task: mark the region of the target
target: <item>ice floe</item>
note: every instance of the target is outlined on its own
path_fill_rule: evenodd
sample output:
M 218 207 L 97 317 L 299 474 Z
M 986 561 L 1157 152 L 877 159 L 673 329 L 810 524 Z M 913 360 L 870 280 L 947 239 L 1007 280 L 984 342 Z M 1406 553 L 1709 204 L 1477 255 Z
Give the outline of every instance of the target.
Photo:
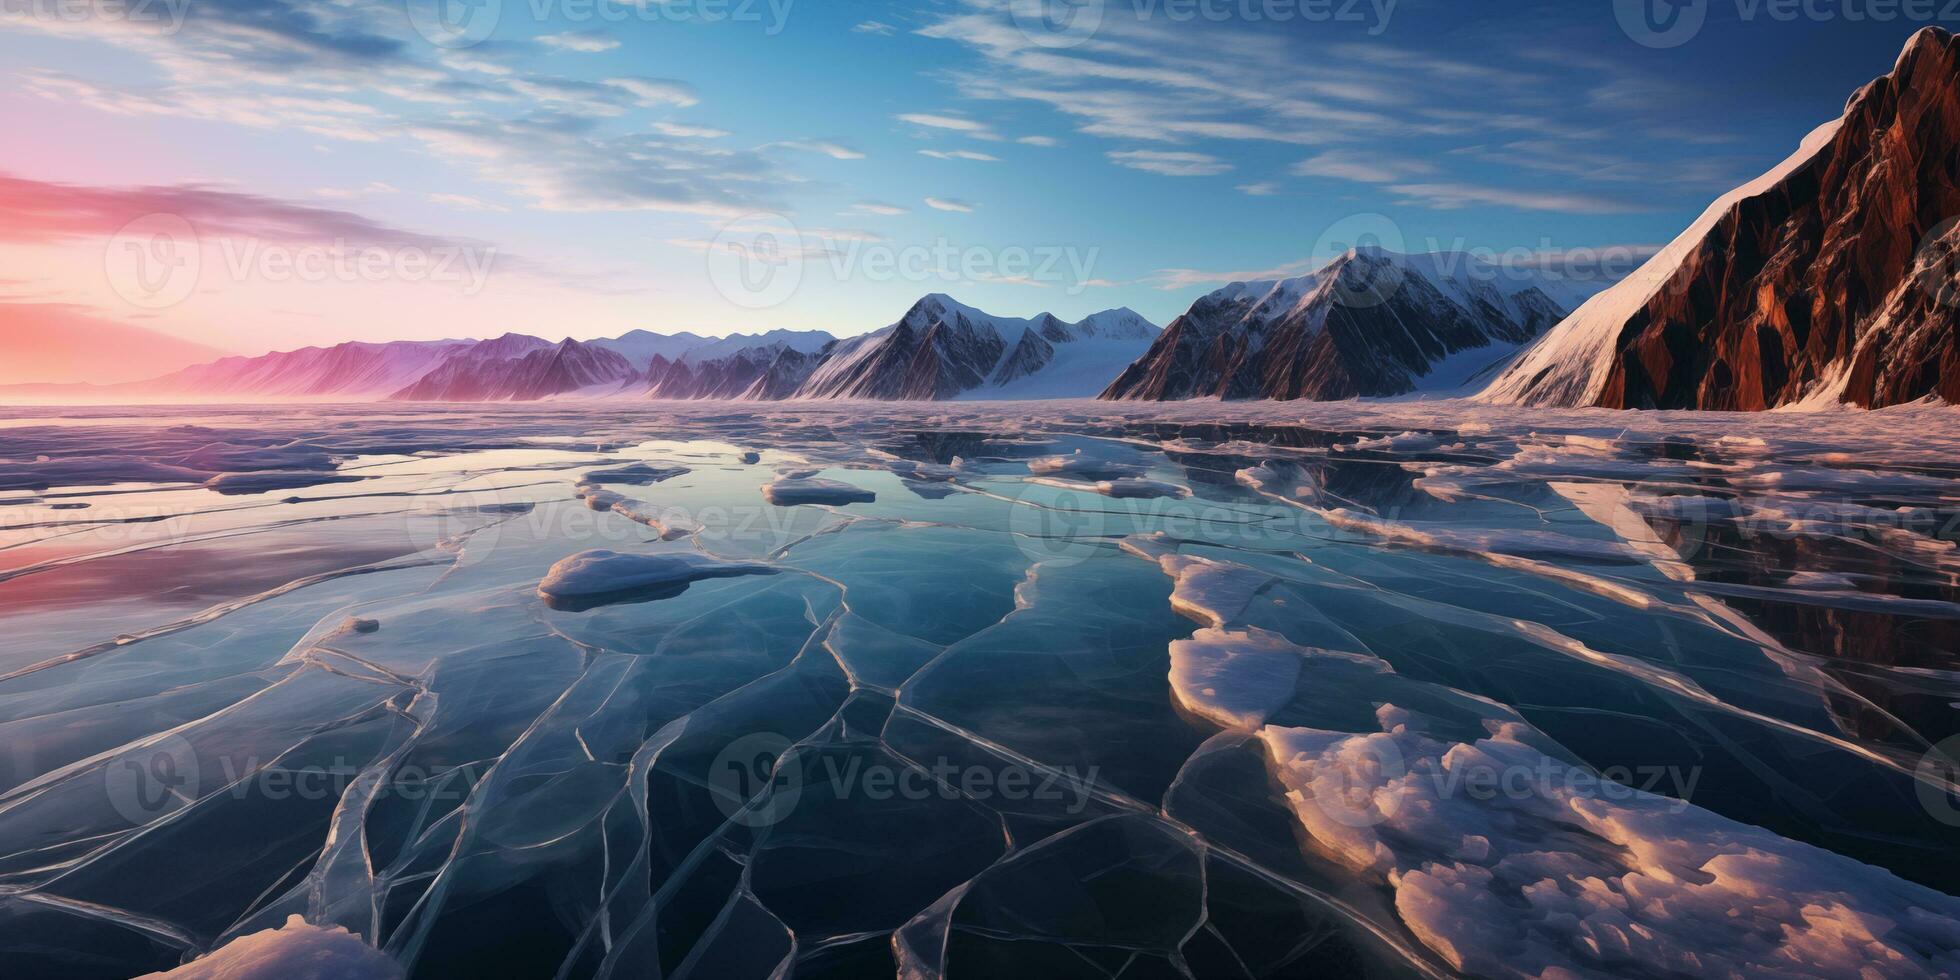
M 1396 910 L 1420 939 L 1457 969 L 1482 976 L 1550 977 L 1592 975 L 1779 977 L 1945 977 L 1960 972 L 1960 901 L 1835 854 L 1725 819 L 1678 801 L 1605 782 L 1522 743 L 1518 725 L 1497 725 L 1488 737 L 1468 744 L 1427 738 L 1407 712 L 1386 704 L 1380 734 L 1348 734 L 1276 727 L 1261 731 L 1298 818 L 1315 843 L 1352 868 L 1380 876 L 1394 888 Z
M 580 482 L 588 484 L 610 484 L 643 486 L 667 481 L 687 474 L 691 470 L 685 466 L 641 462 L 615 468 L 587 471 Z
M 396 962 L 343 928 L 322 928 L 309 924 L 294 914 L 284 926 L 241 936 L 208 955 L 166 972 L 148 974 L 139 980 L 399 980 L 404 974 Z
M 693 553 L 626 554 L 600 549 L 579 553 L 555 563 L 537 586 L 537 594 L 556 610 L 579 611 L 620 603 L 670 598 L 683 593 L 695 581 L 736 576 L 773 574 L 778 570 L 762 563 L 724 561 Z
M 896 474 L 906 479 L 924 482 L 948 482 L 956 479 L 959 474 L 955 466 L 901 459 L 895 459 L 887 463 L 887 468 Z
M 785 507 L 801 505 L 832 505 L 839 506 L 857 503 L 871 503 L 877 499 L 874 492 L 839 481 L 808 476 L 779 478 L 766 484 L 761 488 L 766 501 L 776 506 Z
M 293 470 L 279 471 L 223 473 L 205 480 L 204 486 L 221 494 L 232 495 L 252 494 L 360 481 L 363 477 L 329 471 L 318 472 Z
M 1047 476 L 1068 476 L 1094 479 L 1128 477 L 1141 475 L 1143 467 L 1114 458 L 1111 453 L 1095 454 L 1078 449 L 1066 455 L 1041 457 L 1029 460 L 1027 466 L 1031 473 Z
M 1256 627 L 1228 630 L 1212 627 L 1199 630 L 1189 639 L 1170 644 L 1172 690 L 1183 707 L 1226 728 L 1258 730 L 1271 715 L 1292 700 L 1305 662 L 1317 658 L 1334 658 L 1386 673 L 1389 667 L 1371 655 L 1304 647 Z
M 1036 477 L 1028 480 L 1029 484 L 1096 494 L 1118 499 L 1185 498 L 1191 495 L 1190 489 L 1180 485 L 1137 477 L 1129 477 L 1091 482 L 1086 482 L 1044 477 Z

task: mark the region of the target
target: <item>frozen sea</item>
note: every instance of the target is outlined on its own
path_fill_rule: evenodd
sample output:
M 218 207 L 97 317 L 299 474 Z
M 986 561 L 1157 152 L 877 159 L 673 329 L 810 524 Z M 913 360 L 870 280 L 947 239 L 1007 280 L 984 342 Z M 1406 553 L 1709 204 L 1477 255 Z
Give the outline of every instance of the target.
M 1575 976 L 1952 977 L 1960 964 L 1960 409 L 1745 416 L 1511 410 L 1461 405 L 1046 404 L 617 404 L 514 407 L 294 406 L 0 411 L 0 976 L 696 978 Z

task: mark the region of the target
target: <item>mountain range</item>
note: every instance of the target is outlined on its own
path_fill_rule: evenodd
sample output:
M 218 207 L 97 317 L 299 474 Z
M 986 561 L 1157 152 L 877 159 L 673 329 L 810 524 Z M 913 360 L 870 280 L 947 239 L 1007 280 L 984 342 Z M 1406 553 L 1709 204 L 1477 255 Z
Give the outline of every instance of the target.
M 1109 376 L 1144 352 L 1160 329 L 1127 309 L 1105 311 L 1071 324 L 1046 313 L 1031 320 L 994 316 L 936 293 L 920 299 L 897 323 L 844 341 L 823 332 L 785 330 L 717 338 L 637 330 L 614 339 L 557 341 L 516 333 L 485 340 L 355 342 L 247 357 L 226 357 L 144 381 L 112 385 L 24 385 L 0 390 L 21 397 L 87 397 L 143 401 L 276 399 L 518 402 L 565 398 L 721 399 L 909 399 L 1090 397 L 1101 389 Z
M 1814 131 L 1783 164 L 1720 198 L 1691 226 L 1632 275 L 1603 289 L 1532 269 L 1496 268 L 1460 251 L 1404 255 L 1373 247 L 1350 249 L 1319 270 L 1295 278 L 1233 283 L 1201 298 L 1163 330 L 1125 308 L 1068 323 L 1046 313 L 1028 320 L 992 315 L 937 293 L 921 298 L 893 325 L 850 338 L 793 330 L 719 338 L 638 330 L 615 339 L 556 341 L 515 333 L 488 340 L 358 343 L 211 361 L 145 381 L 105 386 L 0 386 L 0 397 L 155 401 L 290 398 L 426 401 L 529 401 L 558 398 L 949 400 L 1091 397 L 1119 400 L 1459 397 L 1530 406 L 1729 410 L 1834 406 L 1883 407 L 1932 398 L 1960 405 L 1960 41 L 1944 29 L 1927 27 L 1911 39 L 1892 70 L 1852 95 L 1841 118 Z

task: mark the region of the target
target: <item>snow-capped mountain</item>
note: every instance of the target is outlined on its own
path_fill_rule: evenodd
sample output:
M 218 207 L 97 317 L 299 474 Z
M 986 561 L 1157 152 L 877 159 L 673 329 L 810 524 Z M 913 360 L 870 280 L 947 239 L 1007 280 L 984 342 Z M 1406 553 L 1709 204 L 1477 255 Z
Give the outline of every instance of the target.
M 754 354 L 759 351 L 768 351 L 771 355 L 791 350 L 806 354 L 819 353 L 835 342 L 837 338 L 824 331 L 806 331 L 774 330 L 762 334 L 748 335 L 739 334 L 721 338 L 710 338 L 684 352 L 682 357 L 688 361 L 698 363 L 716 360 L 740 354 Z
M 897 323 L 876 332 L 838 342 L 793 397 L 929 400 L 1024 397 L 1082 397 L 1094 394 L 1108 378 L 1106 368 L 1142 351 L 1157 333 L 1156 327 L 1129 310 L 1110 310 L 1071 324 L 1045 313 L 1033 319 L 999 317 L 964 305 L 941 293 L 921 298 Z
M 1235 283 L 1199 299 L 1101 394 L 1108 400 L 1170 400 L 1200 397 L 1332 400 L 1453 391 L 1502 364 L 1516 350 L 1562 319 L 1584 296 L 1584 286 L 1551 276 L 1498 268 L 1462 252 L 1403 255 L 1368 246 L 1351 250 L 1312 274 L 1285 280 Z
M 734 345 L 723 350 L 696 351 L 673 360 L 656 357 L 646 373 L 646 397 L 658 399 L 712 399 L 771 398 L 764 392 L 783 391 L 793 394 L 819 358 L 817 353 L 804 349 L 809 345 L 781 342 Z M 825 335 L 827 343 L 816 348 L 819 352 L 833 342 Z
M 616 338 L 590 341 L 594 345 L 620 354 L 637 370 L 646 371 L 656 357 L 673 361 L 692 351 L 714 342 L 714 338 L 708 338 L 689 332 L 662 334 L 642 329 L 636 329 Z
M 824 351 L 837 342 L 835 337 L 825 332 L 779 330 L 757 335 L 740 335 L 706 341 L 672 357 L 656 356 L 646 369 L 646 396 L 658 399 L 729 399 L 746 398 L 772 400 L 790 397 L 803 382 Z
M 1772 171 L 1716 201 L 1686 232 L 1628 279 L 1594 298 L 1547 335 L 1478 397 L 1509 404 L 1740 410 L 1841 404 L 1883 407 L 1935 396 L 1960 404 L 1960 284 L 1956 282 L 1960 229 L 1950 222 L 1960 208 L 1960 43 L 1945 29 L 1926 28 L 1909 42 L 1892 72 L 1854 93 L 1842 118 L 1813 132 L 1795 153 Z
M 812 353 L 791 348 L 782 350 L 740 397 L 747 400 L 777 401 L 793 398 L 827 356 L 828 350 Z
M 507 337 L 452 350 L 438 365 L 414 383 L 390 395 L 396 401 L 532 401 L 573 393 L 612 394 L 635 381 L 638 375 L 624 355 L 596 344 L 567 339 L 557 344 L 527 348 L 522 342 L 536 339 Z
M 639 371 L 645 372 L 654 368 L 657 361 L 667 364 L 686 363 L 692 365 L 739 357 L 767 362 L 782 351 L 792 349 L 807 353 L 819 352 L 836 339 L 826 332 L 778 330 L 756 335 L 733 335 L 725 337 L 705 337 L 689 332 L 661 334 L 645 330 L 634 330 L 618 338 L 589 341 L 594 345 L 621 354 Z M 767 348 L 767 356 L 756 353 Z
M 1145 341 L 1153 340 L 1161 332 L 1160 328 L 1128 308 L 1118 308 L 1093 314 L 1074 326 L 1076 332 L 1086 339 Z

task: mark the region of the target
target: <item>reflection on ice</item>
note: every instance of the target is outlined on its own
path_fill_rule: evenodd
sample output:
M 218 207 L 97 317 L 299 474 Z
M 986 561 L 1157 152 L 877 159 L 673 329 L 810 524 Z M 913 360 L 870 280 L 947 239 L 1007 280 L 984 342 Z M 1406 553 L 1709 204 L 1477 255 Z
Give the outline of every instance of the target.
M 690 405 L 592 415 L 547 407 L 289 408 L 0 422 L 0 973 L 12 977 L 222 976 L 254 963 L 288 976 L 304 961 L 333 976 L 740 977 L 1567 975 L 1954 976 L 1960 961 L 1960 813 L 1950 747 L 1960 725 L 1960 471 L 1952 410 L 1913 409 L 1832 419 L 1532 412 L 1446 405 L 1094 405 L 1060 402 L 1017 406 Z

